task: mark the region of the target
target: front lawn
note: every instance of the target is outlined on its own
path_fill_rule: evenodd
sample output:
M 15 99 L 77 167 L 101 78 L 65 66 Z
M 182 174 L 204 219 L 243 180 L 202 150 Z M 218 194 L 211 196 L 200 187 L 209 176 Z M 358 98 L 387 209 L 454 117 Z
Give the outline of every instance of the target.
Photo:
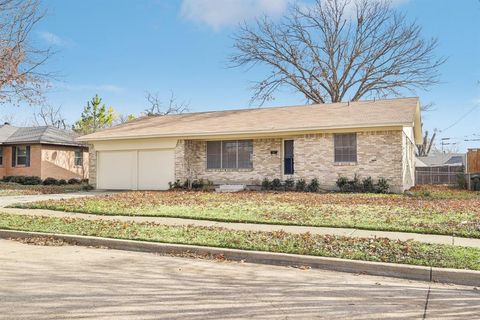
M 10 229 L 17 230 L 95 236 L 110 238 L 128 239 L 159 242 L 198 245 L 216 247 L 321 256 L 360 260 L 408 264 L 463 269 L 480 270 L 480 249 L 445 245 L 428 244 L 412 241 L 405 241 L 391 240 L 384 238 L 355 238 L 349 237 L 312 235 L 308 233 L 300 234 L 290 234 L 282 231 L 266 232 L 237 231 L 215 227 L 177 226 L 168 226 L 151 223 L 127 223 L 119 221 L 87 220 L 75 218 L 63 218 L 28 216 L 0 213 L 0 229 Z
M 81 184 L 55 185 L 24 185 L 16 183 L 6 182 L 0 182 L 0 196 L 12 196 L 29 195 L 52 194 L 58 194 L 63 193 L 76 192 L 81 191 L 87 188 L 85 184 Z
M 177 217 L 232 222 L 241 222 L 298 225 L 340 227 L 453 235 L 480 238 L 480 193 L 437 188 L 428 190 L 415 190 L 411 195 L 343 194 L 333 193 L 321 194 L 286 192 L 278 193 L 249 192 L 233 193 L 179 192 L 127 192 L 104 196 L 46 201 L 21 205 L 20 207 L 48 209 L 64 211 L 106 215 L 151 216 Z

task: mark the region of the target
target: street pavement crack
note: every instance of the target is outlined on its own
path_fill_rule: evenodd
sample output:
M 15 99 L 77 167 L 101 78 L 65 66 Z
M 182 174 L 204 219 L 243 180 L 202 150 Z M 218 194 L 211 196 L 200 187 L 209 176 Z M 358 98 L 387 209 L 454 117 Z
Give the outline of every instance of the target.
M 426 298 L 424 309 L 424 311 L 422 319 L 426 319 L 427 315 L 428 305 L 430 297 L 431 287 L 430 285 L 429 285 Z

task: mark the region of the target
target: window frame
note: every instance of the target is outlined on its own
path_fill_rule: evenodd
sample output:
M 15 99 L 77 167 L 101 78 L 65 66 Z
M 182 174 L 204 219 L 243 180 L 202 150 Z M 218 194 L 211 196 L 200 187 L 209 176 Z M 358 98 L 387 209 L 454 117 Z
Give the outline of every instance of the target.
M 4 160 L 4 150 L 3 146 L 0 146 L 0 167 L 3 167 L 4 165 L 3 158 Z
M 206 141 L 205 148 L 205 164 L 206 170 L 223 170 L 227 171 L 240 170 L 253 170 L 253 139 L 242 139 L 240 140 L 212 140 Z M 235 142 L 235 167 L 224 167 L 224 147 L 226 143 L 231 143 Z M 209 163 L 208 159 L 209 159 L 208 147 L 209 143 L 219 143 L 220 147 L 219 153 L 215 153 L 220 156 L 219 167 L 209 167 Z M 248 143 L 249 141 L 250 145 L 246 144 L 246 148 L 251 148 L 251 153 L 249 153 L 249 166 L 239 166 L 240 163 L 239 158 L 239 142 Z
M 334 143 L 333 154 L 334 152 L 334 163 L 340 164 L 347 163 L 357 163 L 358 161 L 358 146 L 357 133 L 355 132 L 349 132 L 345 133 L 336 133 L 333 135 Z M 352 145 L 347 146 L 343 145 L 339 146 L 337 144 L 337 137 L 341 137 L 340 136 L 344 137 L 347 136 L 353 136 L 354 138 L 354 144 Z M 351 156 L 351 150 L 348 149 L 353 149 L 354 153 L 354 159 L 348 158 L 350 159 L 344 159 L 341 157 L 346 157 Z M 343 154 L 338 155 L 338 157 L 341 159 L 337 159 L 337 150 L 343 151 Z M 345 155 L 345 150 L 347 150 L 346 154 Z
M 28 149 L 26 145 L 18 145 L 20 146 L 15 146 L 16 149 L 15 154 L 15 166 L 26 167 L 27 167 L 28 152 L 27 148 Z M 19 152 L 22 147 L 25 151 L 25 155 L 20 156 L 20 152 Z M 19 163 L 19 158 L 25 158 L 24 163 Z
M 83 166 L 84 154 L 83 149 L 79 148 L 81 149 L 76 149 L 74 152 L 74 166 L 80 167 Z M 77 163 L 77 160 L 80 159 L 80 163 Z M 77 157 L 77 152 L 80 156 Z

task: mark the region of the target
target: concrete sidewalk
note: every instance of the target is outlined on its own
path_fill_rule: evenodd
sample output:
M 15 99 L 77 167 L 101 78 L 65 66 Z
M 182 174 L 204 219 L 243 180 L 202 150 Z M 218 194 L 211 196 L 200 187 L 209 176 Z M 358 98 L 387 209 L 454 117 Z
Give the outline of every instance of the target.
M 112 216 L 65 212 L 49 210 L 36 209 L 0 208 L 1 212 L 13 214 L 55 217 L 62 217 L 79 218 L 89 220 L 111 220 L 141 222 L 151 222 L 171 226 L 190 225 L 208 227 L 220 227 L 233 230 L 252 231 L 278 231 L 282 230 L 289 233 L 299 234 L 308 232 L 315 235 L 332 235 L 356 237 L 379 237 L 402 241 L 411 240 L 427 243 L 455 245 L 462 246 L 480 248 L 480 239 L 458 237 L 443 235 L 435 235 L 414 233 L 364 230 L 348 228 L 315 227 L 261 224 L 245 223 L 219 222 L 204 220 L 162 217 L 130 216 Z
M 91 191 L 83 191 L 67 193 L 53 194 L 28 195 L 1 196 L 0 197 L 0 208 L 3 207 L 9 206 L 13 204 L 20 203 L 24 203 L 40 201 L 51 200 L 69 199 L 71 198 L 86 197 L 103 195 L 107 194 L 111 194 L 113 192 L 106 192 L 93 190 Z

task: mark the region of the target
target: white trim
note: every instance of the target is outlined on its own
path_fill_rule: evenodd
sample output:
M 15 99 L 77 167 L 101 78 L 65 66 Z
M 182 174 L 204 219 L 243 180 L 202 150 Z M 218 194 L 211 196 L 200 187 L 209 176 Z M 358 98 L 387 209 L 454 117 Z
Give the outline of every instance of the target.
M 282 139 L 281 150 L 281 170 L 282 178 L 290 178 L 294 177 L 295 173 L 295 163 L 294 166 L 294 170 L 293 174 L 285 174 L 285 150 L 285 141 L 293 141 L 293 158 L 295 161 L 295 139 L 293 138 L 284 138 Z
M 260 130 L 250 130 L 236 131 L 218 132 L 186 133 L 166 134 L 140 134 L 129 136 L 124 136 L 118 135 L 107 137 L 109 136 L 91 137 L 85 136 L 75 139 L 78 141 L 99 141 L 122 140 L 138 139 L 161 138 L 167 138 L 190 139 L 196 137 L 202 138 L 219 136 L 226 137 L 224 136 L 247 135 L 263 135 L 267 134 L 277 135 L 297 133 L 302 134 L 308 133 L 313 131 L 318 133 L 327 132 L 333 130 L 352 130 L 352 132 L 365 131 L 372 131 L 368 129 L 380 128 L 401 130 L 404 126 L 411 127 L 413 123 L 409 122 L 404 123 L 389 123 L 373 125 L 369 124 L 360 126 L 356 125 L 348 126 L 334 126 L 312 127 L 305 127 L 274 130 L 270 129 Z M 222 138 L 224 140 L 228 139 Z

